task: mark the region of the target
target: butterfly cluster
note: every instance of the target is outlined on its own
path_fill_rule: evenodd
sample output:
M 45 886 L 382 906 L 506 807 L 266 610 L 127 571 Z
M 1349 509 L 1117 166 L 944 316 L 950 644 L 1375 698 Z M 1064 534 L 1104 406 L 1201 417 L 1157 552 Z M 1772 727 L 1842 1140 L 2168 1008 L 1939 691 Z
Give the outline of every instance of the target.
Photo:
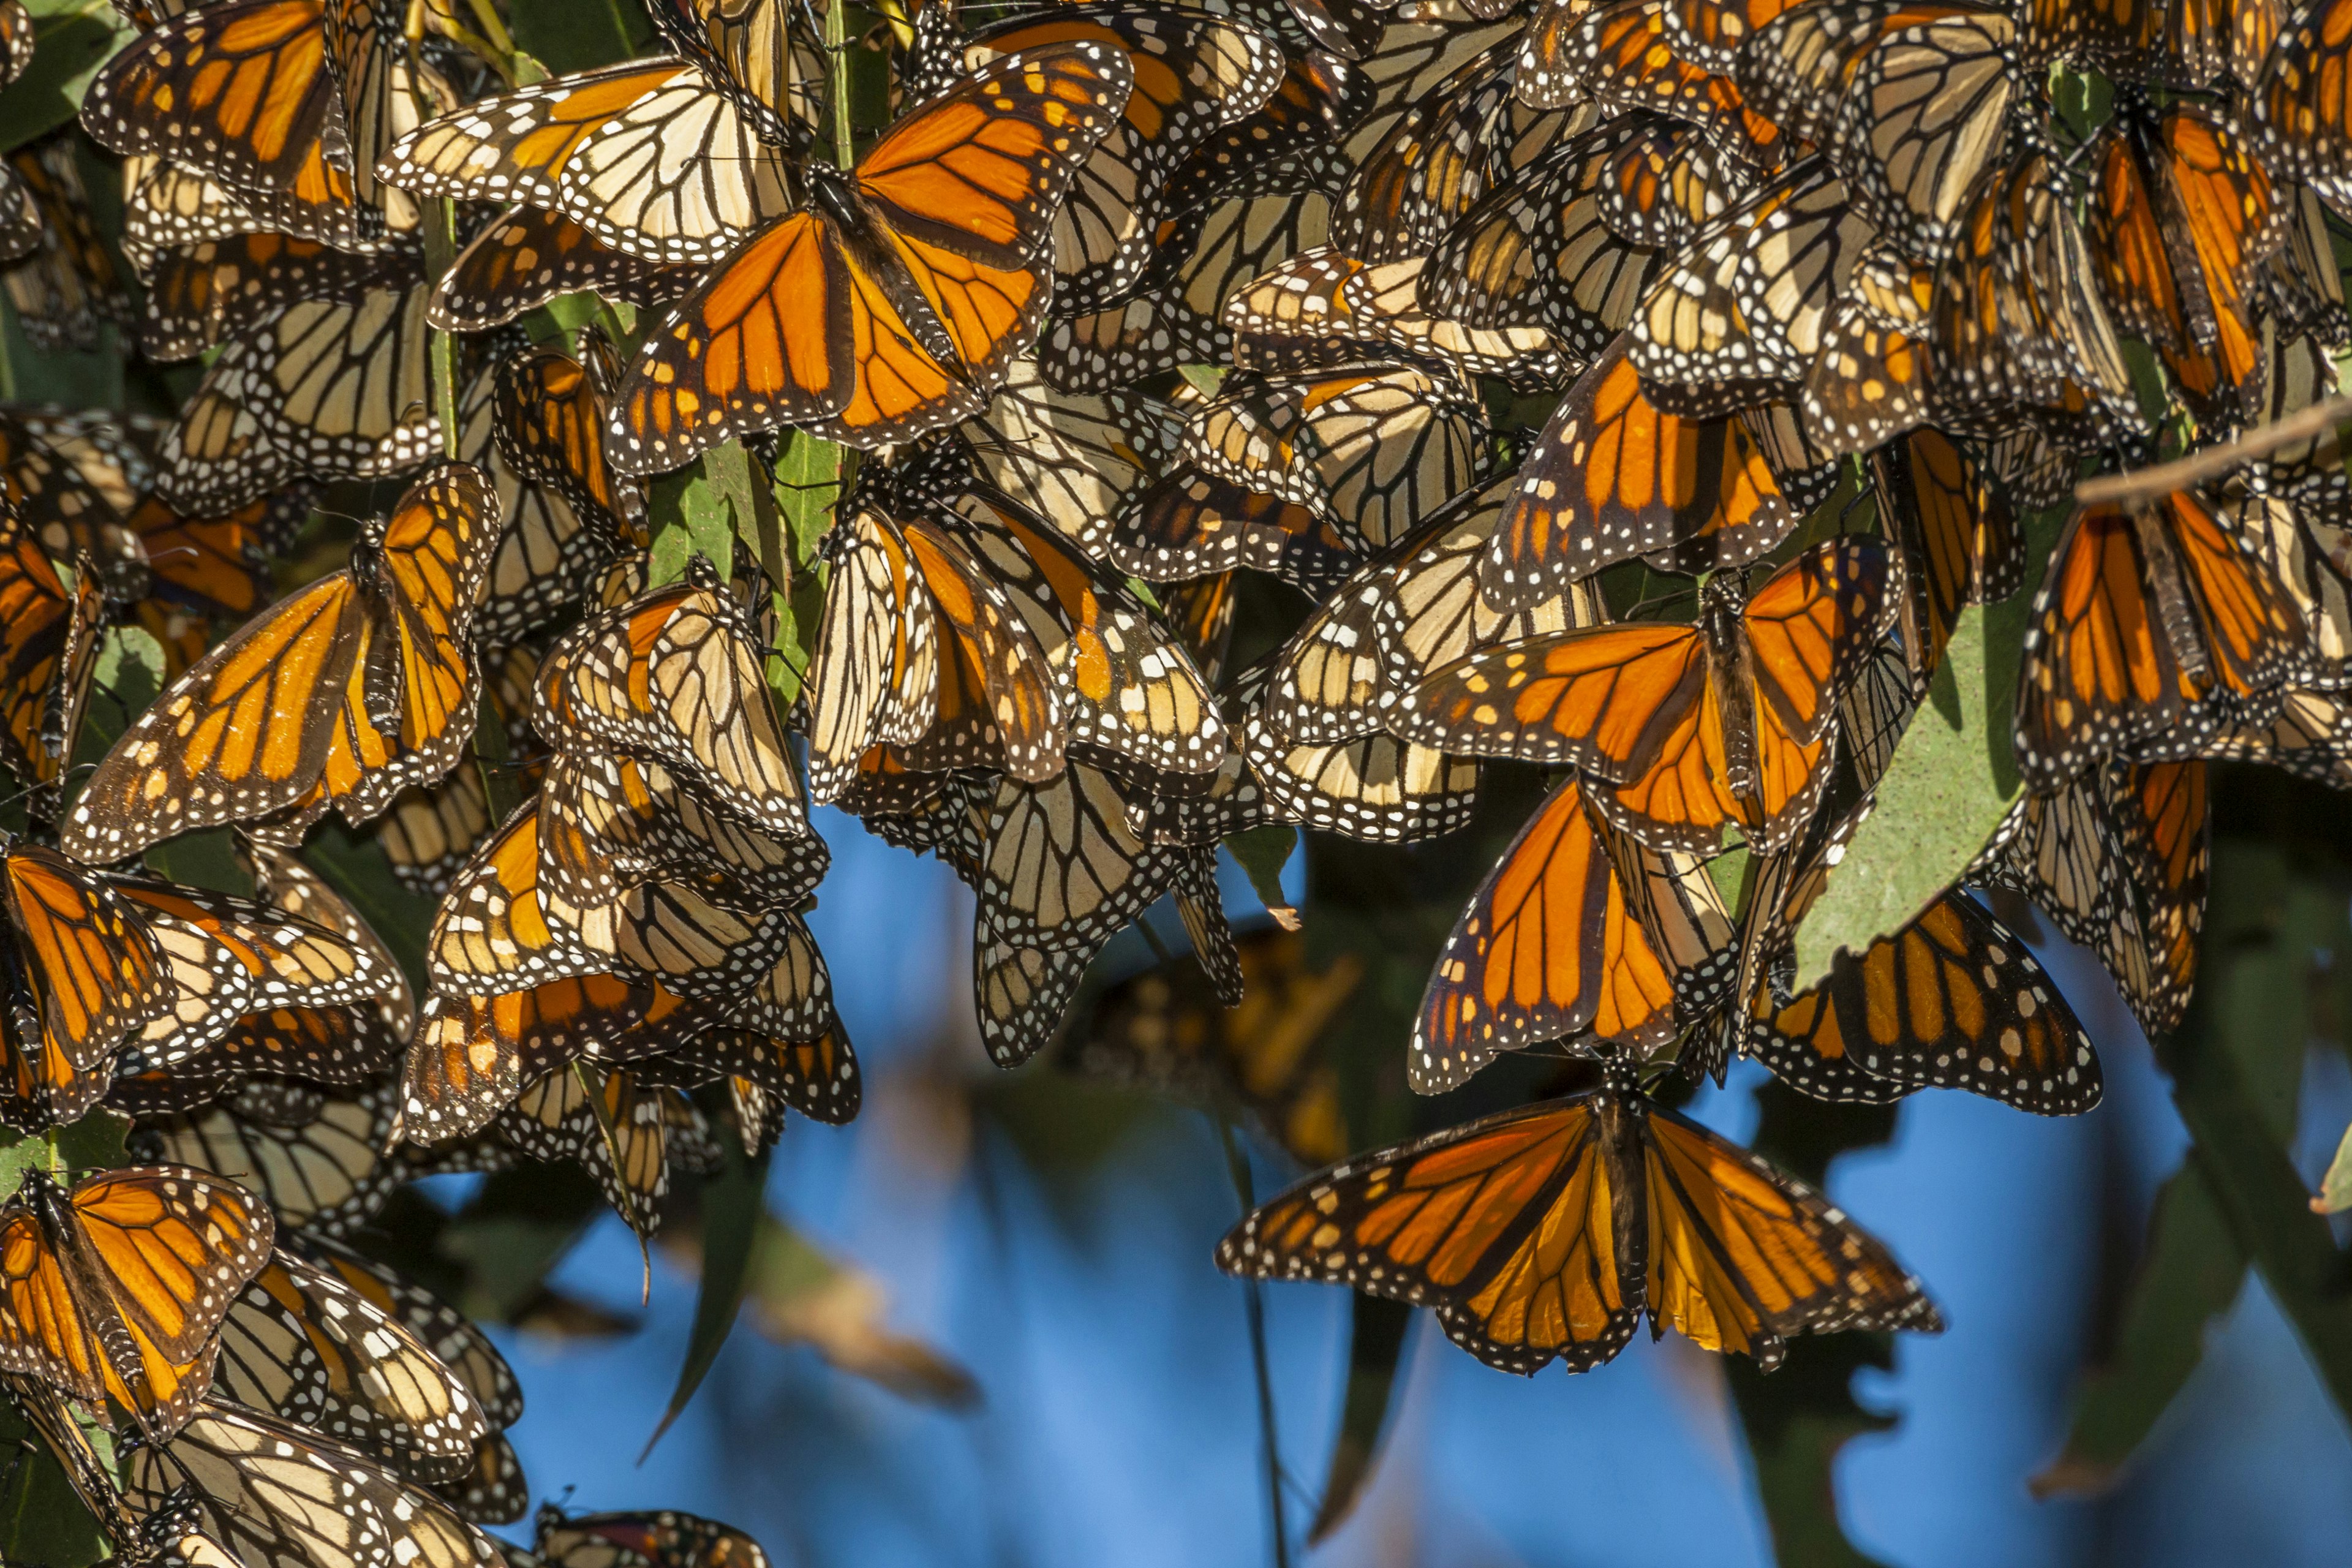
M 2100 1062 L 2067 1000 L 1993 904 L 2021 899 L 2099 957 L 2149 1034 L 2179 1025 L 2193 987 L 2205 890 L 2208 759 L 2249 759 L 2347 784 L 2347 490 L 2333 431 L 2244 440 L 2327 400 L 2351 333 L 2336 253 L 2352 203 L 2352 128 L 2331 5 L 1822 0 L 1131 0 L 887 7 L 870 34 L 803 0 L 653 0 L 641 48 L 559 73 L 518 48 L 499 9 L 350 0 L 120 0 L 124 35 L 66 127 L 10 154 L 0 178 L 0 284 L 30 345 L 135 343 L 168 409 L 0 406 L 0 756 L 23 786 L 0 857 L 0 1117 L 37 1159 L 0 1215 L 0 1374 L 126 1556 L 326 1568 L 488 1561 L 478 1524 L 521 1517 L 512 1375 L 468 1321 L 352 1247 L 403 1184 L 429 1173 L 577 1164 L 641 1237 L 661 1226 L 675 1183 L 859 1109 L 860 1076 L 807 915 L 830 863 L 809 806 L 827 803 L 970 885 L 977 1031 L 1008 1068 L 1055 1043 L 1111 941 L 1172 899 L 1192 957 L 1100 993 L 1077 1057 L 1166 1088 L 1240 1098 L 1316 1175 L 1249 1215 L 1216 1254 L 1235 1273 L 1328 1279 L 1433 1308 L 1455 1341 L 1501 1368 L 1605 1363 L 1644 1321 L 1773 1364 L 1798 1332 L 1940 1326 L 1921 1284 L 1818 1192 L 1672 1109 L 1670 1090 L 1748 1056 L 1807 1096 L 1880 1104 L 1935 1086 L 2063 1116 L 2098 1103 Z M 1397 1051 L 1414 1090 L 1453 1090 L 1508 1051 L 1589 1059 L 1597 1085 L 1353 1154 L 1337 1076 L 1309 1048 L 1368 978 L 1287 931 L 1234 933 L 1218 893 L 1220 846 L 1297 829 L 1389 847 L 1460 833 L 1515 763 L 1549 789 L 1458 917 Z M 1973 866 L 1895 929 L 1800 984 L 1798 943 L 1937 681 L 2015 659 L 2002 752 L 2023 787 Z M 763 1564 L 748 1539 L 681 1515 L 541 1517 L 538 1557 L 563 1568 Z M 432 908 L 408 930 L 362 917 L 353 854 Z M 122 1156 L 71 1183 L 60 1150 L 94 1113 L 129 1119 Z M 0 0 L 0 74 L 15 81 L 37 47 L 19 0 Z M 2186 453 L 2178 484 L 2132 476 Z

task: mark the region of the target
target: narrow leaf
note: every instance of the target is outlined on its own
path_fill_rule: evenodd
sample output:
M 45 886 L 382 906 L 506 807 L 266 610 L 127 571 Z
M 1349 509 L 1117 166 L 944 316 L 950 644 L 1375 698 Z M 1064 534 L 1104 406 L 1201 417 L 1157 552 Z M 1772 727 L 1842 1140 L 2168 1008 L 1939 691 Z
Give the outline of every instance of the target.
M 2248 1263 L 2214 1201 L 2198 1162 L 2190 1161 L 2166 1184 L 2152 1212 L 2148 1248 L 2122 1304 L 2112 1353 L 2089 1375 L 2076 1399 L 2074 1417 L 2063 1450 L 2030 1484 L 2036 1497 L 2090 1494 L 2110 1484 L 2201 1361 L 2205 1326 L 2237 1299 Z
M 665 1412 L 640 1456 L 641 1464 L 690 1401 L 731 1332 L 747 1291 L 752 1253 L 764 1207 L 763 1195 L 771 1150 L 763 1148 L 756 1158 L 747 1160 L 733 1140 L 727 1140 L 725 1167 L 701 1192 L 701 1277 L 694 1321 L 678 1381 Z
M 1225 847 L 1244 870 L 1264 906 L 1285 929 L 1297 929 L 1297 916 L 1282 887 L 1282 873 L 1300 840 L 1297 827 L 1286 824 L 1265 824 L 1224 840 Z
M 1395 1384 L 1412 1310 L 1407 1304 L 1356 1293 L 1352 1299 L 1349 1369 L 1342 1414 L 1320 1500 L 1306 1538 L 1308 1547 L 1318 1545 L 1348 1518 L 1373 1471 L 1395 1405 Z
M 75 120 L 88 87 L 102 63 L 136 33 L 110 5 L 87 0 L 81 5 L 35 16 L 35 53 L 24 74 L 0 96 L 0 152 L 15 150 Z

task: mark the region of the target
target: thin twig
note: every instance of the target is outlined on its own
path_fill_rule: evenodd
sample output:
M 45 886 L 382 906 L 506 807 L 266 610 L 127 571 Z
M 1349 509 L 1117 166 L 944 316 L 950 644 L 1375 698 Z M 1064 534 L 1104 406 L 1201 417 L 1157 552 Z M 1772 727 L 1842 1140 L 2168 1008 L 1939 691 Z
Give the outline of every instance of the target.
M 1245 1279 L 1245 1308 L 1252 1349 L 1262 1447 L 1265 1468 L 1273 1568 L 1290 1568 L 1284 1495 L 1284 1470 L 1281 1464 L 1262 1296 L 1258 1280 Z M 1228 1171 L 1244 1215 L 1255 1206 L 1247 1157 L 1234 1136 L 1231 1118 L 1221 1110 L 1213 1117 L 1228 1166 Z
M 2075 501 L 2084 506 L 2111 504 L 2157 497 L 2192 486 L 2300 440 L 2315 437 L 2352 417 L 2352 394 L 2318 403 L 2276 422 L 2255 428 L 2234 441 L 2196 451 L 2176 460 L 2149 468 L 2085 479 L 2075 488 Z

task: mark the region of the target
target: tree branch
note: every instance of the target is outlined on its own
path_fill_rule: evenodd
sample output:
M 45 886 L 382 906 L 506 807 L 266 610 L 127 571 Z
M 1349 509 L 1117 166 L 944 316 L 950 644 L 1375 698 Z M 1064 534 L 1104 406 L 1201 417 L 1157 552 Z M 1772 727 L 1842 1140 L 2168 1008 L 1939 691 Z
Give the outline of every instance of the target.
M 2340 395 L 2305 408 L 2287 417 L 2248 432 L 2234 441 L 2194 452 L 2173 461 L 2145 468 L 2094 478 L 2079 483 L 2074 491 L 2076 502 L 2085 507 L 2149 499 L 2200 483 L 2295 442 L 2315 437 L 2352 418 L 2352 395 Z

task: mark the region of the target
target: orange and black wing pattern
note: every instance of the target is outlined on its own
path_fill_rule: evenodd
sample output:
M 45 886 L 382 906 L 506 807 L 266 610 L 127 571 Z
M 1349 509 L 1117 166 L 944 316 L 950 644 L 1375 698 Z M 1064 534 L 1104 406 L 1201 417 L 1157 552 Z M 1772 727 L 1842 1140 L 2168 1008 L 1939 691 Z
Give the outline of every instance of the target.
M 1007 57 L 991 64 L 887 131 L 831 199 L 823 184 L 844 176 L 818 172 L 819 204 L 783 218 L 738 251 L 684 301 L 635 362 L 615 402 L 614 459 L 625 473 L 662 472 L 727 438 L 791 424 L 866 448 L 899 443 L 979 412 L 1015 356 L 1034 341 L 1050 288 L 1051 221 L 1077 171 L 1126 104 L 1133 72 L 1125 55 L 1097 44 L 1074 43 Z M 863 232 L 844 227 L 854 207 Z
M 1871 943 L 1859 959 L 1842 952 L 1821 984 L 1777 1005 L 1768 986 L 1758 986 L 1746 1027 L 1744 1047 L 1792 1086 L 1817 1098 L 1884 1103 L 1923 1087 L 1964 1089 L 2044 1115 L 2075 1115 L 2095 1107 L 2103 1089 L 2097 1057 L 2071 1008 L 2025 945 L 1964 894 L 1951 890 L 1900 931 Z
M 1771 549 L 1800 520 L 1758 443 L 1738 414 L 1690 421 L 1661 411 L 1649 402 L 1620 338 L 1571 387 L 1521 468 L 1519 483 L 1490 544 L 1482 576 L 1488 600 L 1499 607 L 1517 607 L 1557 595 L 1571 582 L 1622 560 L 1639 557 L 1661 570 L 1693 573 L 1742 565 Z
M 2038 791 L 2053 790 L 2104 755 L 2181 757 L 2234 725 L 2264 721 L 2305 662 L 2308 630 L 2292 596 L 2197 494 L 2174 490 L 2140 510 L 2112 503 L 2084 507 L 2068 523 L 2032 607 L 2025 640 L 2015 747 L 2026 783 Z
M 1856 1329 L 1941 1331 L 1941 1317 L 1925 1291 L 1883 1246 L 1811 1188 L 1697 1123 L 1662 1107 L 1647 1106 L 1642 1119 L 1643 1183 L 1647 1222 L 1644 1301 L 1654 1328 L 1672 1327 L 1706 1349 L 1751 1354 L 1766 1371 L 1779 1363 L 1788 1336 Z
M 1572 1373 L 1604 1363 L 1629 1342 L 1643 1313 L 1710 1349 L 1743 1352 L 1769 1368 L 1781 1358 L 1785 1336 L 1853 1327 L 1941 1329 L 1934 1306 L 1884 1247 L 1809 1188 L 1696 1124 L 1652 1104 L 1627 1082 L 1517 1109 L 1335 1165 L 1259 1207 L 1219 1245 L 1218 1264 L 1231 1273 L 1344 1282 L 1368 1293 L 1435 1307 L 1449 1335 L 1491 1365 L 1528 1374 L 1557 1358 Z
M 116 1048 L 131 1035 L 167 1011 L 175 994 L 162 955 L 135 912 L 100 876 L 51 850 L 21 843 L 5 852 L 11 986 L 27 1005 L 13 1015 L 5 1032 L 12 1081 L 0 1086 L 0 1112 L 17 1125 L 42 1126 L 71 1120 L 103 1093 Z
M 1435 1309 L 1451 1337 L 1492 1366 L 1529 1374 L 1557 1358 L 1572 1373 L 1604 1364 L 1630 1342 L 1642 1315 L 1640 1237 L 1620 1235 L 1614 1215 L 1639 1200 L 1625 1190 L 1623 1162 L 1611 1159 L 1603 1122 L 1612 1107 L 1599 1094 L 1521 1108 L 1333 1166 L 1262 1205 L 1220 1243 L 1216 1261 L 1225 1271 L 1260 1278 L 1319 1279 Z
M 467 627 L 498 531 L 497 499 L 479 469 L 447 464 L 412 486 L 376 541 L 362 542 L 349 570 L 324 577 L 254 619 L 184 673 L 111 747 L 75 803 L 62 835 L 70 852 L 104 863 L 183 832 L 280 815 L 299 830 L 332 805 L 355 823 L 379 813 L 402 787 L 439 776 L 454 763 L 472 729 L 478 682 Z
M 269 1209 L 232 1184 L 185 1167 L 155 1165 L 101 1173 L 65 1193 L 37 1170 L 0 1215 L 0 1367 L 42 1379 L 97 1406 L 110 1399 L 131 1412 L 152 1440 L 165 1440 L 188 1418 L 208 1384 L 217 1332 L 233 1298 L 268 1260 L 276 1229 Z
M 1496 1052 L 1559 1039 L 1583 1048 L 1604 1041 L 1637 1051 L 1655 1048 L 1675 1037 L 1679 975 L 1730 944 L 1730 924 L 1710 881 L 1688 864 L 1679 867 L 1612 836 L 1591 814 L 1574 778 L 1561 784 L 1521 831 L 1470 903 L 1442 952 L 1422 1002 L 1408 1064 L 1413 1089 L 1438 1093 L 1463 1082 Z M 1650 940 L 1662 917 L 1648 907 L 1662 896 L 1691 911 L 1676 924 L 1703 931 L 1696 952 Z M 1613 858 L 1631 855 L 1635 862 L 1622 877 Z

